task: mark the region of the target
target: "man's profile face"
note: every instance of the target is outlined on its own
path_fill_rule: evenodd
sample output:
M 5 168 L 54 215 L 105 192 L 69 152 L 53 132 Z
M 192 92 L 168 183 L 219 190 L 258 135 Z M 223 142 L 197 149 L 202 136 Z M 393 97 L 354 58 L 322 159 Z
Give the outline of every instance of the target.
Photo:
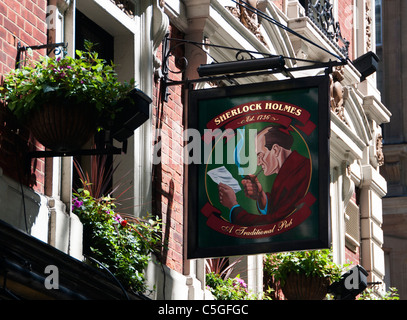
M 270 150 L 265 147 L 265 132 L 264 132 L 257 135 L 256 144 L 257 161 L 257 165 L 261 166 L 265 176 L 268 176 L 278 172 L 279 168 L 279 164 L 277 160 L 277 150 L 279 146 L 275 144 Z

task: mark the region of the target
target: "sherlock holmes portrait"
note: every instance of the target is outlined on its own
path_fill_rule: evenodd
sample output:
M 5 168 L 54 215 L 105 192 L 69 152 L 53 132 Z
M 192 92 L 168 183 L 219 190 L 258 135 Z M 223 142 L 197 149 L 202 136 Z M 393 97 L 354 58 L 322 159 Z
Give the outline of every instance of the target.
M 293 138 L 288 129 L 280 126 L 268 126 L 260 131 L 257 135 L 256 140 L 257 166 L 261 166 L 263 174 L 266 176 L 276 175 L 274 182 L 270 190 L 265 190 L 256 175 L 247 175 L 241 182 L 244 189 L 245 196 L 256 201 L 258 212 L 254 213 L 247 212 L 237 201 L 235 193 L 231 187 L 221 183 L 219 185 L 219 195 L 220 203 L 230 209 L 230 222 L 234 224 L 245 226 L 256 226 L 270 224 L 285 218 L 298 208 L 308 189 L 310 180 L 311 170 L 311 165 L 310 160 L 291 149 L 293 144 Z

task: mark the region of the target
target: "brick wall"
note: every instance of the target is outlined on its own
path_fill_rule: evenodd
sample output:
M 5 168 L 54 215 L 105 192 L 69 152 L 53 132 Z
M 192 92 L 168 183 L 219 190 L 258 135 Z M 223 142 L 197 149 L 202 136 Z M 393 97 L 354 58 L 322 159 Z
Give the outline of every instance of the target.
M 340 25 L 342 36 L 344 38 L 350 42 L 349 49 L 349 57 L 352 61 L 354 59 L 353 55 L 354 45 L 354 39 L 353 35 L 355 25 L 353 17 L 354 11 L 355 9 L 353 4 L 353 0 L 338 0 L 338 21 Z
M 24 46 L 46 44 L 47 40 L 46 9 L 47 0 L 2 0 L 0 3 L 0 81 L 2 81 L 4 75 L 14 68 L 16 59 L 18 41 Z M 25 157 L 27 152 L 36 148 L 43 150 L 43 147 L 36 142 L 30 135 L 27 129 L 22 127 L 5 108 L 4 104 L 0 104 L 0 167 L 3 169 L 3 173 L 18 181 L 21 180 L 24 184 L 32 187 L 40 193 L 44 193 L 44 163 L 43 159 L 32 160 L 31 163 Z M 44 50 L 34 52 L 33 58 L 36 59 L 41 55 L 45 54 Z
M 345 261 L 348 262 L 348 261 L 353 263 L 353 267 L 354 266 L 361 263 L 360 260 L 360 247 L 357 247 L 355 252 L 345 247 Z
M 154 166 L 153 173 L 154 192 L 153 199 L 153 209 L 155 214 L 160 214 L 163 222 L 164 240 L 166 244 L 162 257 L 164 263 L 170 268 L 178 272 L 182 273 L 183 269 L 183 204 L 184 168 L 182 155 L 183 145 L 183 105 L 182 86 L 170 86 L 168 89 L 168 102 L 161 102 L 160 97 L 160 86 L 158 81 L 156 81 L 153 97 L 153 131 L 155 140 L 161 142 L 161 148 L 158 155 L 162 160 Z M 171 57 L 169 68 L 175 72 L 178 68 L 175 62 L 177 58 Z M 184 36 L 172 27 L 170 37 L 175 38 L 181 38 Z M 181 80 L 182 74 L 171 74 L 171 78 L 175 80 Z M 157 57 L 161 60 L 161 56 L 162 52 L 160 47 Z M 179 48 L 179 54 L 183 55 L 182 48 Z M 157 135 L 160 129 L 161 136 Z

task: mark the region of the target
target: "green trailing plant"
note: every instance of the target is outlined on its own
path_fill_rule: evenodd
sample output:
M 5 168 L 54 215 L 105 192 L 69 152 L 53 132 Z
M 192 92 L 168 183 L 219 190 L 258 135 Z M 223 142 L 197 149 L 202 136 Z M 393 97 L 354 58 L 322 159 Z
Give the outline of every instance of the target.
M 4 76 L 4 82 L 0 90 L 0 98 L 6 102 L 9 109 L 20 119 L 26 119 L 32 111 L 38 109 L 44 104 L 60 99 L 88 106 L 95 109 L 95 117 L 102 117 L 106 119 L 113 119 L 118 111 L 118 102 L 126 97 L 129 91 L 135 87 L 133 80 L 128 83 L 118 82 L 117 75 L 114 70 L 115 65 L 107 62 L 99 57 L 97 52 L 93 51 L 94 44 L 85 40 L 85 51 L 76 50 L 77 59 L 69 56 L 59 57 L 43 57 L 38 61 L 30 61 L 19 68 L 11 71 Z
M 207 289 L 212 293 L 216 300 L 250 300 L 255 299 L 255 295 L 251 294 L 250 293 L 247 288 L 247 285 L 243 279 L 241 279 L 239 275 L 233 278 L 230 277 L 226 279 L 222 278 L 220 275 L 212 272 L 206 274 L 206 279 Z
M 286 280 L 289 273 L 304 274 L 308 277 L 319 277 L 328 278 L 331 283 L 339 280 L 344 270 L 348 265 L 339 265 L 333 262 L 332 251 L 328 249 L 323 249 L 321 250 L 285 252 L 265 255 L 264 264 L 264 270 L 266 274 L 273 278 L 273 282 L 279 282 L 281 287 L 284 286 Z
M 114 199 L 109 196 L 98 198 L 94 198 L 86 188 L 80 188 L 73 194 L 72 207 L 72 212 L 79 217 L 84 226 L 84 239 L 85 245 L 89 250 L 86 254 L 90 257 L 98 261 L 111 272 L 112 272 L 125 288 L 137 292 L 144 292 L 146 288 L 144 273 L 152 253 L 160 252 L 161 242 L 161 223 L 157 218 L 147 217 L 145 219 L 135 218 L 124 218 L 115 211 L 115 207 Z
M 231 263 L 229 258 L 225 257 L 223 258 L 213 258 L 205 260 L 206 274 L 206 284 L 207 288 L 217 300 L 251 300 L 256 299 L 256 295 L 249 292 L 247 288 L 247 285 L 243 279 L 241 279 L 239 274 L 233 278 L 230 277 L 235 267 L 243 258 L 239 258 Z
M 398 291 L 395 287 L 390 287 L 388 291 L 384 292 L 379 292 L 373 288 L 369 288 L 364 290 L 357 298 L 357 300 L 397 300 L 401 299 L 399 297 Z

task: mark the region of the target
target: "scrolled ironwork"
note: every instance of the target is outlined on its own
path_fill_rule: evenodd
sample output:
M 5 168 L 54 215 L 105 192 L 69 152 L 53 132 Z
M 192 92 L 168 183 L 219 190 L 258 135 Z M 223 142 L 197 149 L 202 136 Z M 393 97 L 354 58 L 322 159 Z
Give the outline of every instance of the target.
M 65 56 L 67 54 L 66 47 L 67 49 L 66 45 L 62 45 L 64 46 L 59 46 L 54 48 L 53 51 L 54 55 L 57 56 L 61 54 L 61 53 Z
M 15 67 L 17 70 L 20 66 L 21 58 L 21 54 L 27 52 L 28 50 L 32 50 L 49 49 L 48 53 L 47 51 L 48 56 L 50 52 L 54 51 L 54 54 L 57 55 L 61 53 L 62 49 L 65 56 L 68 44 L 61 42 L 63 43 L 52 43 L 34 46 L 22 46 L 20 41 L 19 43 L 18 41 L 17 48 L 17 53 Z
M 306 0 L 306 9 L 307 15 L 323 33 L 339 50 L 343 54 L 347 57 L 349 50 L 349 41 L 344 38 L 342 34 L 339 22 L 335 20 L 333 12 L 333 6 L 329 0 Z
M 163 51 L 161 67 L 161 80 L 162 86 L 161 93 L 163 101 L 167 101 L 169 93 L 167 89 L 169 85 L 179 84 L 179 81 L 175 81 L 171 79 L 170 74 L 180 74 L 187 70 L 188 64 L 188 60 L 183 54 L 182 45 L 193 45 L 201 50 L 215 63 L 219 62 L 206 50 L 203 48 L 207 47 L 211 47 L 223 50 L 230 50 L 236 52 L 235 57 L 236 61 L 257 59 L 254 55 L 260 55 L 264 57 L 274 57 L 275 55 L 269 53 L 247 50 L 240 48 L 229 47 L 220 45 L 211 44 L 207 42 L 201 42 L 203 43 L 182 39 L 170 38 L 168 33 L 163 40 Z M 177 70 L 170 69 L 170 60 L 173 56 Z M 209 82 L 212 79 L 208 79 Z
M 251 54 L 251 53 L 246 50 L 241 50 L 237 51 L 235 56 L 236 60 L 236 61 L 240 61 L 249 59 L 251 60 L 256 58 Z
M 163 64 L 162 62 L 163 69 L 168 76 L 169 73 L 178 74 L 183 73 L 186 69 L 188 65 L 188 61 L 186 57 L 184 56 L 179 56 L 175 53 L 178 48 L 182 45 L 184 45 L 184 43 L 177 43 L 176 45 L 172 47 L 167 50 L 163 57 Z M 175 65 L 177 66 L 178 70 L 174 70 L 170 68 L 169 64 L 171 56 L 172 57 L 174 57 L 175 61 Z

